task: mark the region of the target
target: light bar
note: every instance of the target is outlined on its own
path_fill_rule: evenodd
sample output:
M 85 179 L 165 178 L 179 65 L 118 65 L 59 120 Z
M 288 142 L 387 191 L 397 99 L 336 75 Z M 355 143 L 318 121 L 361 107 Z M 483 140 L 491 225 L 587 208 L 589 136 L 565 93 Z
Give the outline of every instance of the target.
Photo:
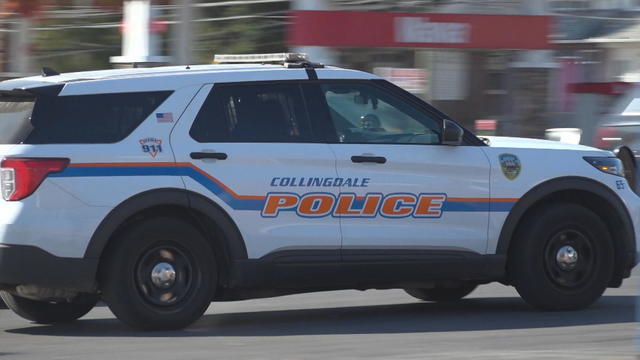
M 273 53 L 269 54 L 234 54 L 214 55 L 213 64 L 245 63 L 275 63 L 296 62 L 307 61 L 307 54 L 303 53 Z

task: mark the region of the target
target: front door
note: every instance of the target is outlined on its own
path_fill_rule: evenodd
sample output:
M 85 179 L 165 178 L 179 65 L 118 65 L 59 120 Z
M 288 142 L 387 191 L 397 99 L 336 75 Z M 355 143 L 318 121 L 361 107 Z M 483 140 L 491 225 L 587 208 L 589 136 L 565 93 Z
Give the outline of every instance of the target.
M 344 183 L 335 213 L 341 222 L 343 256 L 347 259 L 350 254 L 358 255 L 362 249 L 413 249 L 485 252 L 490 208 L 489 177 L 490 163 L 479 146 L 440 146 L 442 119 L 417 105 L 415 101 L 405 97 L 401 93 L 371 81 L 327 81 L 320 85 L 328 110 L 326 114 L 335 127 L 335 142 L 330 146 L 337 158 L 337 170 Z

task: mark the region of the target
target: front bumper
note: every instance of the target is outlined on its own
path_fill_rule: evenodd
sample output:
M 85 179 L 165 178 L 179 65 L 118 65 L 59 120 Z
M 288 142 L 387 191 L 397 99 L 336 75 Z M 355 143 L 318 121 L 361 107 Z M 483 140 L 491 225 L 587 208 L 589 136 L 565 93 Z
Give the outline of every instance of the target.
M 59 257 L 53 255 L 37 247 L 25 245 L 18 245 L 0 244 L 0 288 L 26 284 L 54 288 L 68 289 L 83 292 L 90 292 L 95 290 L 98 259 L 90 259 Z

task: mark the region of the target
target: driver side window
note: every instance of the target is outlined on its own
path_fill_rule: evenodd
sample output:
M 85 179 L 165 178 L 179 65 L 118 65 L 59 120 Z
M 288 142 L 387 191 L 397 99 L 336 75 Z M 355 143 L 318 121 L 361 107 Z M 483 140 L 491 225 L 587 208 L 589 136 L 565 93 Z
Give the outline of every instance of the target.
M 330 116 L 337 132 L 339 142 L 344 143 L 419 144 L 440 144 L 440 121 L 423 112 L 401 99 L 375 86 L 362 83 L 336 83 L 322 85 L 322 92 L 325 97 L 329 110 Z

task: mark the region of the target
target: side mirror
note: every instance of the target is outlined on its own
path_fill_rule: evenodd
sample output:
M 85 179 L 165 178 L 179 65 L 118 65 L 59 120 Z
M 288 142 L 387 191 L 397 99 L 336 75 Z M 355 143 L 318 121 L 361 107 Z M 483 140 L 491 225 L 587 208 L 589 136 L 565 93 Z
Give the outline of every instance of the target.
M 443 123 L 443 128 L 442 145 L 448 145 L 457 146 L 462 144 L 462 142 L 464 131 L 461 127 L 451 120 L 445 119 Z

